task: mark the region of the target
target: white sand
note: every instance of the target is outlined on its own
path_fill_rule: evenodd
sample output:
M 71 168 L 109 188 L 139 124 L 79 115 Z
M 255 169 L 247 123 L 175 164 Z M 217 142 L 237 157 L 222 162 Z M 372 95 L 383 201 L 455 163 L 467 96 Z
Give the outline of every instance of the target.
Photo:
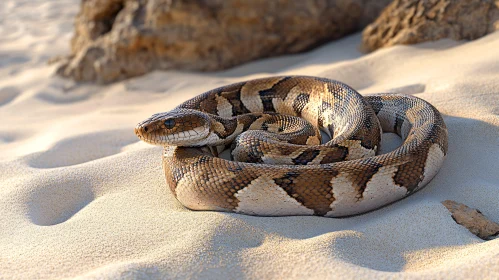
M 476 208 L 495 221 L 499 221 L 499 32 L 469 43 L 458 43 L 447 40 L 413 46 L 398 46 L 363 56 L 356 51 L 361 35 L 352 36 L 305 54 L 265 60 L 217 74 L 189 74 L 178 72 L 158 72 L 109 86 L 77 85 L 53 76 L 54 67 L 45 64 L 47 58 L 69 52 L 73 17 L 78 10 L 79 0 L 2 0 L 0 8 L 0 278 L 112 278 L 129 276 L 135 278 L 271 278 L 275 279 L 302 278 L 439 278 L 456 279 L 499 278 L 499 240 L 484 242 L 454 222 L 440 201 L 452 199 Z M 449 155 L 440 173 L 424 190 L 404 200 L 370 214 L 344 219 L 309 217 L 266 218 L 214 212 L 194 212 L 184 209 L 175 199 L 167 188 L 160 164 L 161 149 L 139 142 L 133 133 L 134 124 L 154 113 L 168 110 L 179 103 L 204 91 L 224 84 L 274 74 L 306 74 L 338 79 L 365 93 L 397 91 L 416 95 L 432 103 L 444 114 L 449 131 Z

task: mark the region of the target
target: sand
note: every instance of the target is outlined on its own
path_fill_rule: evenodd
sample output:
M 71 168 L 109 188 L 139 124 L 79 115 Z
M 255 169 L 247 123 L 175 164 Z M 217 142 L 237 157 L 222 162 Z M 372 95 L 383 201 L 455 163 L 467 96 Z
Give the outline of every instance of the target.
M 48 58 L 69 52 L 73 18 L 78 9 L 79 1 L 5 0 L 0 3 L 0 279 L 113 278 L 123 277 L 138 278 L 256 279 L 401 278 L 491 279 L 499 277 L 499 240 L 485 242 L 454 222 L 441 201 L 451 199 L 479 209 L 492 220 L 499 222 L 499 32 L 471 42 L 456 42 L 445 40 L 411 46 L 398 46 L 363 55 L 356 50 L 361 36 L 356 34 L 304 54 L 262 60 L 219 73 L 156 72 L 137 78 L 107 86 L 81 85 L 54 76 L 55 66 L 45 64 Z M 161 149 L 138 141 L 133 132 L 134 125 L 153 113 L 169 110 L 177 104 L 206 90 L 225 84 L 253 78 L 288 74 L 311 75 L 337 79 L 352 86 L 363 94 L 379 92 L 402 92 L 420 97 L 432 103 L 444 114 L 449 133 L 449 153 L 441 171 L 425 189 L 388 207 L 360 216 L 343 219 L 312 217 L 256 217 L 225 213 L 189 211 L 181 206 L 167 188 L 161 166 Z

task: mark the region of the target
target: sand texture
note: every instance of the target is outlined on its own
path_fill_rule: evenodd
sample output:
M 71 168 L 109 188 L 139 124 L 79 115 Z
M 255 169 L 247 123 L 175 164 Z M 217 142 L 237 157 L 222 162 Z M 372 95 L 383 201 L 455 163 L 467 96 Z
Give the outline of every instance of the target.
M 480 210 L 493 221 L 499 222 L 499 31 L 472 42 L 440 41 L 411 46 L 390 47 L 364 56 L 356 50 L 361 40 L 360 33 L 303 54 L 263 60 L 223 72 L 204 74 L 176 72 L 154 72 L 141 77 L 107 86 L 78 85 L 54 76 L 55 65 L 46 65 L 47 58 L 68 52 L 73 20 L 80 1 L 3 0 L 0 5 L 0 279 L 72 278 L 91 279 L 139 278 L 248 279 L 349 279 L 396 278 L 497 279 L 499 275 L 499 239 L 485 242 L 454 222 L 441 201 L 451 199 Z M 161 167 L 161 149 L 138 141 L 133 132 L 135 124 L 156 112 L 166 111 L 183 101 L 211 88 L 238 81 L 278 74 L 303 74 L 337 79 L 350 85 L 364 94 L 379 92 L 399 92 L 416 95 L 432 103 L 443 113 L 449 132 L 449 153 L 442 169 L 426 188 L 410 197 L 377 211 L 351 218 L 341 219 L 313 217 L 256 217 L 225 213 L 188 211 L 177 202 L 167 187 Z

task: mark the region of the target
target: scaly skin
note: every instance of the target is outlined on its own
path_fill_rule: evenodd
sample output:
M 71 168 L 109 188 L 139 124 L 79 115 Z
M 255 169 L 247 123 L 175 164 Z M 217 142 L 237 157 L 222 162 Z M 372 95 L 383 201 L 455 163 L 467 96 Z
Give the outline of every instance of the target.
M 363 97 L 345 84 L 323 78 L 292 76 L 259 79 L 225 86 L 205 93 L 183 103 L 168 113 L 157 114 L 139 124 L 135 130 L 140 139 L 152 144 L 165 146 L 163 164 L 167 181 L 173 193 L 185 207 L 195 210 L 230 211 L 253 215 L 271 216 L 294 215 L 316 215 L 332 217 L 340 217 L 359 214 L 376 209 L 405 197 L 424 187 L 436 174 L 443 163 L 447 150 L 447 131 L 441 115 L 432 105 L 419 98 L 396 94 L 380 94 Z M 294 123 L 296 118 L 289 118 L 276 125 L 273 112 L 302 118 L 317 128 L 322 129 L 332 136 L 332 140 L 320 146 L 307 138 L 312 134 L 295 133 L 293 138 L 279 130 L 286 130 L 286 123 Z M 249 162 L 271 162 L 279 165 L 230 161 L 217 157 L 202 147 L 225 145 L 238 137 L 239 145 L 232 153 Z M 380 144 L 381 131 L 397 133 L 405 141 L 400 147 L 389 153 L 381 155 L 373 155 Z M 291 142 L 298 138 L 309 145 L 284 144 L 280 147 L 274 138 Z M 272 130 L 282 134 L 276 136 L 267 133 Z M 260 128 L 268 131 L 262 132 L 253 131 Z

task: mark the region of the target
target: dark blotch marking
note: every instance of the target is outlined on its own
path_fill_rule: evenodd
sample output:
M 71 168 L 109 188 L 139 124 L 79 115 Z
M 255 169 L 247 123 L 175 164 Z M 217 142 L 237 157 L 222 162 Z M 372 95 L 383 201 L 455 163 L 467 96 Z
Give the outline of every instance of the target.
M 219 93 L 220 96 L 228 100 L 228 101 L 232 106 L 232 115 L 235 116 L 243 114 L 250 113 L 250 112 L 244 105 L 241 101 L 240 96 L 241 98 L 241 89 L 243 85 L 238 86 L 240 87 L 226 88 L 222 91 L 224 92 Z
M 288 171 L 284 176 L 278 178 L 274 178 L 274 182 L 286 191 L 290 197 L 292 197 L 306 207 L 314 210 L 314 215 L 323 216 L 332 209 L 329 206 L 335 199 L 332 193 L 332 189 L 330 182 L 333 177 L 337 176 L 338 172 L 330 167 L 327 167 L 322 170 L 308 170 L 312 172 L 300 172 L 297 170 Z
M 247 137 L 243 134 L 239 135 L 232 143 L 231 151 L 235 151 L 236 147 L 241 150 L 245 151 L 238 154 L 238 160 L 242 162 L 257 163 L 263 163 L 263 159 L 264 154 L 261 146 L 262 142 L 253 140 Z M 234 159 L 233 155 L 231 152 L 231 158 Z
M 174 157 L 175 162 L 172 163 L 169 158 L 167 161 L 164 157 L 163 165 L 167 182 L 172 192 L 176 197 L 176 189 L 178 182 L 182 180 L 185 175 L 188 171 L 185 165 L 177 163 L 175 159 L 180 159 L 187 158 L 193 154 L 200 155 L 194 162 L 190 162 L 189 168 L 196 168 L 199 166 L 210 162 L 212 158 L 207 156 L 203 155 L 200 149 L 196 148 L 178 147 L 175 152 L 177 156 L 176 158 Z
M 243 124 L 243 131 L 247 131 L 251 125 L 252 124 L 258 119 L 262 116 L 258 115 L 247 114 L 247 115 L 238 116 L 238 122 Z
M 374 119 L 366 118 L 364 125 L 363 131 L 365 131 L 365 132 L 362 137 L 359 138 L 361 146 L 365 148 L 370 150 L 374 150 L 376 146 L 378 148 L 381 141 L 381 135 L 379 131 L 379 122 L 377 122 L 377 124 L 372 123 L 375 121 Z M 352 140 L 355 138 L 353 136 Z M 372 117 L 376 118 L 375 116 Z
M 348 154 L 348 148 L 346 147 L 345 147 L 340 146 L 336 147 L 330 151 L 328 151 L 321 161 L 320 164 L 332 163 L 337 162 L 344 161 Z
M 217 116 L 218 117 L 214 117 L 214 119 L 222 124 L 225 129 L 226 130 L 222 131 L 213 130 L 213 134 L 214 132 L 219 138 L 224 139 L 232 135 L 235 131 L 237 127 L 237 121 L 228 120 L 228 119 L 221 118 Z
M 366 96 L 364 97 L 372 107 L 376 115 L 379 114 L 379 113 L 383 107 L 383 100 L 381 97 L 377 96 Z
M 274 88 L 275 84 L 273 87 L 269 89 L 261 90 L 260 89 L 259 94 L 262 99 L 267 98 L 274 98 L 276 96 L 276 92 Z
M 293 108 L 295 112 L 299 115 L 300 115 L 305 106 L 308 104 L 310 98 L 309 94 L 304 93 L 300 93 L 296 98 L 293 103 Z
M 227 209 L 234 210 L 240 201 L 233 195 L 238 191 L 246 187 L 260 175 L 254 172 L 248 172 L 248 169 L 243 167 L 240 163 L 228 161 L 221 161 L 220 159 L 208 156 L 199 148 L 189 148 L 179 147 L 176 152 L 176 156 L 172 158 L 164 158 L 163 164 L 167 181 L 175 196 L 176 194 L 175 189 L 181 178 L 176 178 L 177 174 L 184 175 L 183 180 L 189 180 L 187 183 L 191 188 L 199 191 L 198 196 L 208 204 Z M 234 176 L 218 176 L 217 186 L 207 188 L 206 182 L 212 180 L 214 174 L 218 174 L 221 170 L 234 174 Z M 195 178 L 187 178 L 184 174 L 195 174 Z M 180 170 L 176 170 L 180 166 Z
M 399 166 L 395 174 L 394 178 L 394 182 L 399 186 L 403 186 L 407 189 L 408 193 L 412 193 L 417 189 L 418 185 L 423 179 L 424 170 L 424 166 L 427 157 L 426 153 L 422 153 L 419 155 L 414 154 L 412 160 L 405 164 Z
M 298 79 L 288 76 L 284 77 L 272 86 L 271 89 L 265 90 L 260 91 L 260 95 L 262 98 L 262 100 L 275 98 L 279 98 L 283 100 L 284 100 L 289 93 L 290 90 L 294 87 L 300 82 Z
M 375 161 L 368 157 L 363 163 L 362 167 L 358 167 L 353 170 L 350 175 L 351 181 L 352 179 L 353 186 L 356 186 L 357 195 L 356 197 L 358 201 L 363 200 L 363 193 L 368 183 L 383 165 Z
M 284 145 L 279 145 L 275 147 L 282 155 L 288 155 L 292 154 L 295 150 L 293 147 Z
M 418 189 L 418 185 L 424 178 L 424 169 L 428 154 L 428 151 L 431 145 L 436 144 L 443 148 L 444 154 L 447 152 L 447 138 L 445 125 L 440 115 L 439 114 L 436 120 L 436 125 L 434 125 L 424 139 L 423 134 L 418 128 L 412 128 L 410 135 L 406 141 L 406 146 L 416 146 L 416 142 L 419 141 L 426 144 L 420 146 L 418 150 L 413 151 L 410 155 L 411 159 L 406 163 L 399 166 L 394 178 L 395 183 L 406 188 L 409 194 L 413 193 Z
M 276 111 L 272 102 L 273 99 L 276 98 L 284 99 L 286 93 L 287 94 L 291 88 L 288 89 L 287 83 L 286 82 L 292 77 L 284 77 L 273 85 L 271 88 L 262 90 L 259 91 L 259 95 L 262 101 L 263 107 L 264 112 L 276 112 Z M 294 82 L 293 85 L 295 84 Z
M 401 131 L 402 126 L 405 120 L 406 119 L 402 116 L 397 114 L 396 117 L 394 126 L 393 130 L 397 135 L 402 136 Z
M 218 102 L 216 101 L 214 96 L 210 96 L 210 97 L 200 103 L 200 107 L 201 111 L 212 114 L 217 114 L 217 104 Z
M 262 97 L 262 101 L 263 107 L 264 112 L 276 112 L 276 111 L 272 102 L 272 99 Z
M 309 149 L 311 150 L 307 150 L 301 153 L 299 156 L 292 160 L 295 165 L 306 165 L 310 162 L 314 160 L 320 153 L 320 150 L 314 149 Z

